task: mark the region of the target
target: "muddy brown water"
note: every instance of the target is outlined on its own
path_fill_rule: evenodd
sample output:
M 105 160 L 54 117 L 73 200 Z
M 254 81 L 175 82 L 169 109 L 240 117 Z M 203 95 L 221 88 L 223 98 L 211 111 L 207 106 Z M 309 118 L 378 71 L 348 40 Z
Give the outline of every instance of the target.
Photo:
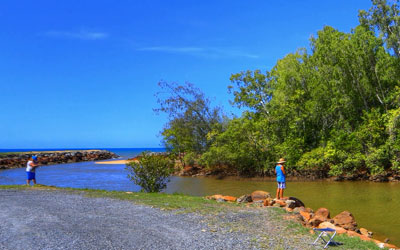
M 303 201 L 307 207 L 310 207 L 315 210 L 321 207 L 329 208 L 332 218 L 339 213 L 346 210 L 351 212 L 354 216 L 359 226 L 366 228 L 374 233 L 374 238 L 382 241 L 386 238 L 390 238 L 390 243 L 400 246 L 400 183 L 381 183 L 357 181 L 353 182 L 313 181 L 288 181 L 286 190 L 283 196 L 293 196 Z M 258 190 L 264 190 L 269 192 L 275 197 L 276 185 L 275 181 L 271 180 L 258 181 L 232 178 L 221 179 L 200 177 L 194 178 L 189 177 L 183 178 L 175 178 L 166 191 L 173 192 L 181 192 L 187 194 L 202 196 L 206 195 L 217 194 L 240 196 L 244 194 L 249 194 L 253 191 Z
M 349 211 L 354 215 L 359 227 L 363 227 L 373 232 L 376 239 L 383 240 L 387 237 L 391 239 L 390 243 L 400 246 L 400 183 L 381 183 L 357 181 L 353 182 L 309 181 L 288 181 L 286 190 L 284 195 L 297 197 L 304 202 L 306 206 L 315 210 L 322 206 L 329 209 L 332 217 L 345 210 Z M 127 177 L 127 172 L 124 164 L 112 165 L 94 164 L 92 161 L 41 167 L 37 170 L 37 179 L 40 184 L 62 187 L 86 188 L 127 191 L 139 191 L 140 187 L 133 184 Z M 178 192 L 198 196 L 217 194 L 240 196 L 256 190 L 265 190 L 274 195 L 277 186 L 273 179 L 255 180 L 230 178 L 220 179 L 209 177 L 173 177 L 164 192 L 171 193 Z M 0 170 L 0 184 L 24 184 L 26 176 L 24 167 L 19 169 Z

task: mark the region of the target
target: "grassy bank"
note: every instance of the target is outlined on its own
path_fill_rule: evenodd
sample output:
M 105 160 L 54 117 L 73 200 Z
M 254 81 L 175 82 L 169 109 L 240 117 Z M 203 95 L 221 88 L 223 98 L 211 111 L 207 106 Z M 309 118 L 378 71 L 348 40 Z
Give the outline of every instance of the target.
M 0 185 L 0 189 L 27 190 L 63 191 L 82 194 L 88 197 L 99 197 L 131 201 L 135 203 L 153 207 L 163 210 L 170 210 L 179 213 L 195 213 L 211 215 L 217 217 L 225 213 L 233 213 L 245 210 L 268 210 L 270 213 L 267 219 L 276 221 L 282 226 L 281 230 L 283 235 L 293 235 L 297 237 L 309 237 L 309 229 L 303 227 L 297 222 L 285 219 L 291 214 L 280 208 L 270 207 L 266 208 L 250 207 L 243 204 L 229 203 L 218 203 L 215 201 L 208 200 L 202 197 L 191 196 L 180 194 L 151 193 L 111 191 L 87 189 L 67 188 L 60 188 L 52 186 L 37 185 L 33 187 L 29 187 L 25 185 Z M 337 249 L 381 249 L 372 242 L 367 242 L 363 241 L 358 238 L 352 238 L 345 235 L 337 235 L 335 240 L 344 244 Z M 247 232 L 246 223 L 241 222 L 231 226 L 235 229 Z M 313 238 L 317 238 L 316 234 Z

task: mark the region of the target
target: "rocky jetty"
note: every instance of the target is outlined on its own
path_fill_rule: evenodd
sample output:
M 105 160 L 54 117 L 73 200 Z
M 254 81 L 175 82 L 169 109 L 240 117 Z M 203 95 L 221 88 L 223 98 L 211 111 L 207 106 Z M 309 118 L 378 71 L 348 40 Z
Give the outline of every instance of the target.
M 4 153 L 0 154 L 0 169 L 7 169 L 14 168 L 25 167 L 28 160 L 34 155 L 38 156 L 38 161 L 40 165 L 48 165 L 66 163 L 72 163 L 76 162 L 89 161 L 104 160 L 109 159 L 118 158 L 119 156 L 109 151 L 105 150 L 68 150 L 66 151 L 42 151 L 34 152 Z
M 257 190 L 250 194 L 243 195 L 239 198 L 218 194 L 206 197 L 207 199 L 214 200 L 218 202 L 230 202 L 245 203 L 249 206 L 264 207 L 279 207 L 289 212 L 286 217 L 287 219 L 299 221 L 303 226 L 310 228 L 310 232 L 314 234 L 313 228 L 331 228 L 336 230 L 337 234 L 346 234 L 350 237 L 357 237 L 365 241 L 370 241 L 375 243 L 381 248 L 400 249 L 394 245 L 386 243 L 389 240 L 382 242 L 372 238 L 373 234 L 372 232 L 364 228 L 358 228 L 354 216 L 348 211 L 344 211 L 340 213 L 332 218 L 329 209 L 325 208 L 320 208 L 314 212 L 311 208 L 307 208 L 302 201 L 294 197 L 286 197 L 282 199 L 272 199 L 270 193 L 268 192 Z

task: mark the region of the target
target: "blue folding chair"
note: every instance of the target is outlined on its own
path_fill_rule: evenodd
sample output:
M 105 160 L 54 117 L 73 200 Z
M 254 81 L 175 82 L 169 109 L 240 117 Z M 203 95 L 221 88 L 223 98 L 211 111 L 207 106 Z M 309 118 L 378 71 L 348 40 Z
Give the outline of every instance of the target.
M 316 232 L 320 232 L 317 238 L 312 244 L 313 245 L 315 245 L 319 239 L 323 239 L 322 240 L 324 243 L 325 244 L 324 249 L 328 247 L 328 245 L 333 244 L 337 246 L 339 245 L 337 242 L 333 241 L 333 237 L 334 238 L 336 234 L 336 230 L 331 228 L 314 228 L 312 229 Z M 324 238 L 324 236 L 327 236 L 327 239 Z M 333 235 L 328 233 L 332 233 L 333 231 Z

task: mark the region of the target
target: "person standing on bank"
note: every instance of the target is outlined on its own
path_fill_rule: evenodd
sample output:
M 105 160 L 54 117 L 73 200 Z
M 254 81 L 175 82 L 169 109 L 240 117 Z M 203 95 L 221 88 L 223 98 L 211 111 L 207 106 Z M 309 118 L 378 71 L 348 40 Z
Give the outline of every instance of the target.
M 27 175 L 26 185 L 30 185 L 30 181 L 32 180 L 34 185 L 36 184 L 35 174 L 35 170 L 39 165 L 38 166 L 38 161 L 37 156 L 32 156 L 28 162 L 27 163 L 26 171 Z
M 285 179 L 286 174 L 285 172 L 284 165 L 283 165 L 285 162 L 284 158 L 282 158 L 276 163 L 278 164 L 275 168 L 275 173 L 277 176 L 277 188 L 276 199 L 280 199 L 283 198 L 284 189 L 286 188 L 286 177 Z

